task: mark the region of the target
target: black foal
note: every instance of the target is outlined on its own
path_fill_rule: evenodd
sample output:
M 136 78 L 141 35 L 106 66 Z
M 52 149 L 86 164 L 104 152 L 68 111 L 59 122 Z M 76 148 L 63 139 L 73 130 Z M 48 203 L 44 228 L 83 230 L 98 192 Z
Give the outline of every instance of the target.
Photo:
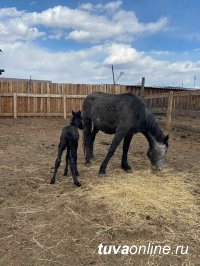
M 67 148 L 66 159 L 66 166 L 64 172 L 64 176 L 66 176 L 68 172 L 68 162 L 69 162 L 72 175 L 74 184 L 80 188 L 81 184 L 76 177 L 80 174 L 78 174 L 77 165 L 77 153 L 79 136 L 78 129 L 83 129 L 82 119 L 81 115 L 81 111 L 77 112 L 72 112 L 72 117 L 70 125 L 63 128 L 62 133 L 60 138 L 60 142 L 58 146 L 58 153 L 57 158 L 55 162 L 55 166 L 53 175 L 51 179 L 51 184 L 54 184 L 56 179 L 56 174 L 61 162 L 61 159 L 63 151 Z

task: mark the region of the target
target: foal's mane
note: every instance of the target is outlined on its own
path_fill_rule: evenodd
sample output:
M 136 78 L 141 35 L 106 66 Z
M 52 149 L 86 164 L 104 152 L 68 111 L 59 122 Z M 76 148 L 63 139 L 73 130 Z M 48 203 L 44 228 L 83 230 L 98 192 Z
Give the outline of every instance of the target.
M 156 141 L 161 142 L 159 143 L 164 143 L 165 136 L 162 130 L 156 121 L 154 115 L 148 110 L 146 110 L 146 130 L 149 131 L 150 134 L 154 137 L 155 137 Z
M 75 122 L 76 118 L 77 117 L 72 116 L 70 122 L 70 126 L 76 126 Z

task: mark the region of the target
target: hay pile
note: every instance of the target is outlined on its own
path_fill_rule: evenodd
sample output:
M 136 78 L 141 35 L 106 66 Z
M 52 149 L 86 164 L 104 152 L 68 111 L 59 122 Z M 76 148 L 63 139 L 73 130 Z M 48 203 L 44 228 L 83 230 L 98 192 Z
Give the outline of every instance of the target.
M 122 172 L 116 176 L 113 173 L 110 177 L 106 177 L 96 185 L 92 185 L 90 193 L 88 195 L 89 200 L 94 202 L 101 202 L 105 204 L 117 221 L 126 222 L 130 224 L 134 224 L 134 228 L 142 228 L 143 226 L 147 227 L 147 220 L 149 224 L 154 223 L 159 223 L 168 226 L 177 224 L 180 231 L 182 228 L 191 228 L 197 225 L 198 221 L 198 214 L 197 203 L 194 196 L 191 192 L 192 188 L 192 184 L 185 183 L 184 178 L 186 174 L 182 172 L 176 172 L 172 169 L 167 169 L 157 174 L 152 173 L 151 170 L 139 171 L 135 171 L 129 175 Z

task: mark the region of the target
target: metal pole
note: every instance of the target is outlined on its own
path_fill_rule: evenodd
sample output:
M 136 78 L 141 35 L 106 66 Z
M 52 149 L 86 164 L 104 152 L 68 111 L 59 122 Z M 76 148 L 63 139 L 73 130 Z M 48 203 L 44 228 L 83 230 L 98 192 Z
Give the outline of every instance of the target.
M 141 90 L 141 98 L 144 98 L 145 93 L 144 92 L 145 78 L 146 77 L 142 77 Z
M 113 81 L 113 85 L 115 85 L 115 81 L 114 72 L 114 68 L 112 64 L 112 71 Z

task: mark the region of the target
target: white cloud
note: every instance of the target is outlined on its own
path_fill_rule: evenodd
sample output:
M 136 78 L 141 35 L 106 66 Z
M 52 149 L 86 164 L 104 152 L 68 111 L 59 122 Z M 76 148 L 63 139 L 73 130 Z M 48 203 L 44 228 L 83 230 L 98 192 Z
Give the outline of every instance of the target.
M 88 2 L 88 3 L 81 4 L 79 7 L 81 9 L 86 10 L 90 10 L 88 11 L 93 10 L 93 4 Z
M 56 34 L 56 38 L 71 39 L 77 41 L 82 41 L 95 43 L 107 40 L 129 42 L 135 38 L 139 34 L 151 34 L 162 30 L 168 25 L 168 19 L 165 17 L 153 22 L 145 23 L 140 22 L 133 11 L 126 11 L 121 8 L 122 1 L 117 1 L 115 2 L 109 2 L 105 4 L 92 5 L 91 3 L 82 4 L 79 8 L 73 9 L 66 6 L 57 6 L 53 8 L 50 8 L 41 12 L 31 12 L 19 11 L 13 8 L 0 9 L 0 26 L 2 30 L 4 40 L 10 40 L 9 35 L 14 35 L 16 40 L 32 40 L 44 36 L 45 33 L 39 31 L 39 26 L 43 26 L 46 30 L 46 36 L 53 37 L 55 29 L 62 29 L 64 34 Z M 100 9 L 105 11 L 99 13 Z
M 119 8 L 123 3 L 122 1 L 113 1 L 115 2 L 110 2 L 106 4 L 105 5 L 105 9 L 109 9 L 114 11 L 115 10 Z
M 23 11 L 19 11 L 14 7 L 12 8 L 0 8 L 0 18 L 2 19 L 6 19 L 10 17 L 13 18 L 11 17 L 22 16 L 25 12 Z
M 0 46 L 4 52 L 1 55 L 1 65 L 6 71 L 4 75 L 12 77 L 29 78 L 31 74 L 33 79 L 42 79 L 51 80 L 54 82 L 87 83 L 112 83 L 111 64 L 114 64 L 117 77 L 122 70 L 125 73 L 120 81 L 126 84 L 135 84 L 141 81 L 141 77 L 146 76 L 146 85 L 173 85 L 174 81 L 179 86 L 183 80 L 185 86 L 192 86 L 194 73 L 200 68 L 200 61 L 195 62 L 189 61 L 182 61 L 170 62 L 166 60 L 156 60 L 151 55 L 138 51 L 129 44 L 115 43 L 91 46 L 90 48 L 76 51 L 66 52 L 51 52 L 45 49 L 29 43 L 18 42 L 11 44 L 0 44 Z
M 118 9 L 119 9 L 119 7 L 124 3 L 121 1 L 112 1 L 114 2 L 109 2 L 105 4 L 99 4 L 93 5 L 93 10 L 97 9 L 98 10 L 105 10 L 114 12 L 115 11 Z
M 4 52 L 0 54 L 1 58 L 1 66 L 6 70 L 4 76 L 20 78 L 27 78 L 31 75 L 33 79 L 46 79 L 55 82 L 86 83 L 112 83 L 111 65 L 114 64 L 116 73 L 124 72 L 123 79 L 119 80 L 127 84 L 135 84 L 139 82 L 142 76 L 146 76 L 146 84 L 151 85 L 172 84 L 176 81 L 180 82 L 185 81 L 184 86 L 192 86 L 193 82 L 193 77 L 199 73 L 200 61 L 196 61 L 197 56 L 193 54 L 193 59 L 188 59 L 188 55 L 167 51 L 154 51 L 146 53 L 138 50 L 133 47 L 132 40 L 141 36 L 152 34 L 166 29 L 169 23 L 168 18 L 162 17 L 155 21 L 145 23 L 139 20 L 134 12 L 123 10 L 122 5 L 122 1 L 117 1 L 104 4 L 95 4 L 89 3 L 82 4 L 79 8 L 73 9 L 66 6 L 58 6 L 39 12 L 32 12 L 20 11 L 15 8 L 6 8 L 0 9 L 0 47 Z M 42 38 L 57 40 L 83 42 L 91 43 L 88 49 L 73 50 L 65 52 L 51 51 L 40 46 L 33 41 Z
M 25 12 L 23 11 L 19 11 L 15 8 L 3 8 L 1 9 L 0 10 L 0 37 L 1 41 L 6 43 L 9 42 L 17 41 L 18 40 L 31 41 L 37 38 L 44 36 L 45 34 L 44 32 L 40 32 L 37 28 L 33 26 L 30 26 L 22 20 L 23 16 L 25 16 Z

